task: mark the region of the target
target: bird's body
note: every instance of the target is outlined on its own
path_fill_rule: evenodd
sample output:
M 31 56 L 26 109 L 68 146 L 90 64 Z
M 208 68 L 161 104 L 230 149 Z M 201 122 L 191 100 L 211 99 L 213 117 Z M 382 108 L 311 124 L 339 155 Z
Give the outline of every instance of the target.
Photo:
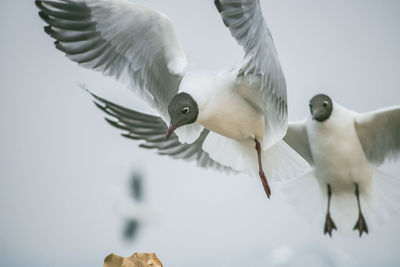
M 307 160 L 312 166 L 311 175 L 304 176 L 316 178 L 323 195 L 327 196 L 327 209 L 324 232 L 331 235 L 333 230 L 337 228 L 331 216 L 331 198 L 333 202 L 332 207 L 334 211 L 333 217 L 341 215 L 345 224 L 349 220 L 353 220 L 354 211 L 352 207 L 358 207 L 358 218 L 353 230 L 360 230 L 360 237 L 363 232 L 368 233 L 368 227 L 366 221 L 376 218 L 378 214 L 385 214 L 380 217 L 385 217 L 397 209 L 400 193 L 400 180 L 391 178 L 375 169 L 374 165 L 378 165 L 390 158 L 396 158 L 400 151 L 400 107 L 394 107 L 362 114 L 350 110 L 333 101 L 327 95 L 316 95 L 310 101 L 310 115 L 303 121 L 290 123 L 284 140 Z M 300 202 L 294 187 L 291 191 L 293 202 Z M 302 186 L 297 183 L 297 188 Z
M 265 23 L 259 0 L 215 0 L 215 5 L 224 23 L 244 51 L 244 60 L 235 70 L 212 76 L 199 72 L 187 73 L 186 68 L 187 62 L 185 54 L 179 43 L 170 19 L 165 15 L 144 6 L 124 0 L 60 0 L 48 1 L 36 0 L 36 4 L 40 10 L 39 15 L 48 25 L 44 30 L 56 40 L 56 48 L 66 53 L 69 58 L 85 67 L 100 71 L 125 83 L 160 113 L 163 122 L 157 118 L 126 109 L 100 98 L 95 98 L 106 105 L 101 109 L 119 120 L 112 125 L 129 131 L 126 135 L 134 139 L 146 139 L 144 147 L 157 148 L 172 156 L 193 159 L 195 154 L 201 166 L 224 166 L 239 171 L 245 171 L 253 175 L 258 172 L 268 197 L 271 193 L 263 168 L 275 178 L 289 177 L 307 167 L 306 162 L 294 151 L 282 143 L 287 127 L 287 100 L 286 83 L 270 33 Z M 167 132 L 167 139 L 172 135 L 173 140 L 161 139 L 160 134 L 161 129 Z M 170 124 L 166 130 L 165 123 Z
M 354 193 L 354 184 L 357 183 L 363 189 L 368 189 L 371 183 L 372 177 L 372 167 L 366 158 L 356 132 L 354 121 L 354 112 L 347 109 L 334 102 L 332 114 L 323 124 L 309 118 L 307 122 L 307 129 L 311 152 L 314 160 L 313 166 L 315 175 L 324 188 L 326 184 L 331 184 L 333 194 L 340 194 L 346 192 Z
M 238 82 L 236 78 L 237 74 L 234 72 L 223 72 L 217 75 L 197 74 L 193 74 L 193 76 L 183 80 L 180 91 L 190 93 L 198 104 L 199 112 L 196 122 L 208 129 L 223 136 L 239 141 L 256 138 L 262 142 L 264 135 L 264 117 L 260 109 L 257 109 L 255 105 L 243 95 L 240 93 L 248 90 L 252 90 L 251 86 L 244 81 Z M 203 89 L 199 90 L 199 84 L 201 84 Z

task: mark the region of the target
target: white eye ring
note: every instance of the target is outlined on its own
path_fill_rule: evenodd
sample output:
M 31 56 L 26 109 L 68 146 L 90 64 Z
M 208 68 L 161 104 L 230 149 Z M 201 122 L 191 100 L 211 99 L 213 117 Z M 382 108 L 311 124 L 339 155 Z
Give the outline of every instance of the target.
M 189 107 L 184 107 L 182 110 L 183 115 L 184 114 L 187 114 L 189 111 Z
M 327 107 L 329 103 L 327 102 L 329 101 L 324 101 L 323 104 L 324 107 Z

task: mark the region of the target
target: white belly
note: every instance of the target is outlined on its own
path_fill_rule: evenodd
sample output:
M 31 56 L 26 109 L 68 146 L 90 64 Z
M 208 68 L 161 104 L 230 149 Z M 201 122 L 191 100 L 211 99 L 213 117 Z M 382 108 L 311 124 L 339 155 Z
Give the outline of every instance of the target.
M 207 104 L 199 113 L 198 122 L 207 128 L 221 135 L 238 140 L 243 140 L 249 138 L 256 138 L 260 141 L 262 141 L 264 133 L 264 116 L 259 112 L 247 101 L 240 95 L 234 87 L 229 87 L 213 92 Z
M 250 86 L 246 84 L 237 83 L 237 74 L 234 72 L 227 72 L 214 75 L 199 72 L 186 75 L 181 84 L 180 88 L 180 92 L 185 92 L 190 94 L 198 104 L 199 112 L 196 122 L 208 129 L 223 136 L 237 140 L 243 140 L 249 138 L 256 138 L 261 142 L 264 135 L 264 119 L 263 114 L 248 101 L 240 95 L 240 90 L 250 88 L 241 88 L 241 86 Z
M 324 186 L 328 183 L 330 184 L 334 193 L 338 193 L 346 191 L 355 191 L 355 183 L 359 184 L 361 191 L 366 190 L 369 186 L 372 179 L 372 170 L 359 142 L 353 124 L 349 124 L 347 127 L 339 128 L 329 128 L 319 127 L 316 121 L 311 124 L 317 127 L 309 131 L 310 145 L 315 165 L 315 174 L 319 182 Z

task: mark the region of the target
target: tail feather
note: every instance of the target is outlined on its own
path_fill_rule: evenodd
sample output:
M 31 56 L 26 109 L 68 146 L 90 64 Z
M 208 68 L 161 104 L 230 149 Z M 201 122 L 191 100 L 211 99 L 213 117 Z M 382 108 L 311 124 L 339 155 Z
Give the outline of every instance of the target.
M 377 169 L 374 169 L 374 180 L 373 180 L 375 191 L 375 202 L 376 216 L 375 220 L 377 225 L 384 223 L 394 215 L 399 212 L 400 208 L 400 180 L 385 173 Z
M 361 209 L 369 229 L 373 231 L 378 227 L 387 221 L 400 210 L 400 180 L 374 168 L 372 184 L 369 191 L 360 193 Z M 287 194 L 288 201 L 292 204 L 299 213 L 305 216 L 315 223 L 318 218 L 317 224 L 321 225 L 322 230 L 327 206 L 326 186 L 318 182 L 313 172 L 311 172 L 298 179 L 291 181 L 284 185 L 283 191 Z M 331 216 L 338 228 L 338 232 L 345 233 L 353 233 L 353 227 L 358 217 L 358 209 L 355 195 L 351 189 L 347 192 L 332 195 L 331 206 Z
M 288 203 L 292 205 L 299 214 L 305 216 L 310 222 L 314 222 L 316 219 L 321 220 L 325 217 L 325 213 L 319 212 L 326 209 L 326 201 L 324 201 L 326 198 L 325 194 L 323 194 L 315 177 L 313 171 L 311 171 L 296 179 L 291 180 L 283 184 L 282 189 L 285 194 L 286 194 Z
M 235 170 L 247 173 L 253 176 L 258 176 L 258 166 L 257 153 L 255 149 L 255 142 L 252 140 L 248 140 L 241 142 L 222 136 L 211 131 L 203 144 L 203 149 L 208 152 L 212 159 Z M 262 151 L 262 162 L 264 171 L 268 179 L 270 178 L 276 181 L 294 177 L 299 174 L 304 173 L 305 169 L 309 167 L 308 163 L 283 141 L 281 141 L 270 148 Z

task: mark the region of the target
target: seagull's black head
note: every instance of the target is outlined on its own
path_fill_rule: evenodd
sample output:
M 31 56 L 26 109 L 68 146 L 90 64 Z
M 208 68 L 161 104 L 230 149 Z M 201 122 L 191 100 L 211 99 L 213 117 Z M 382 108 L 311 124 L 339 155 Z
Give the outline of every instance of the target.
M 331 98 L 329 96 L 322 94 L 317 94 L 319 95 L 315 95 L 310 101 L 309 104 L 310 110 L 312 117 L 312 119 L 318 121 L 318 122 L 322 122 L 328 119 L 332 113 L 332 109 L 333 107 Z
M 168 106 L 168 111 L 170 116 L 171 122 L 167 132 L 167 139 L 171 135 L 173 131 L 181 126 L 189 124 L 195 122 L 197 118 L 198 114 L 198 105 L 190 95 L 182 92 L 174 96 L 170 102 Z

